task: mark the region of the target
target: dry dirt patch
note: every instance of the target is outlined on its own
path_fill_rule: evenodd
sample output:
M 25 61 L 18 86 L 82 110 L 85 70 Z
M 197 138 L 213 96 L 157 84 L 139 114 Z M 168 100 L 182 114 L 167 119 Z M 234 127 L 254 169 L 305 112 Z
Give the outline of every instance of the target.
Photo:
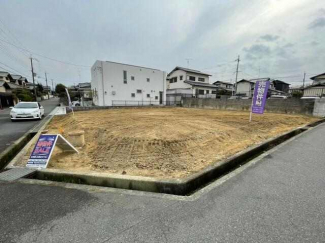
M 57 116 L 51 121 L 47 128 L 50 133 L 61 133 L 68 139 L 68 132 L 78 130 L 85 130 L 86 145 L 81 149 L 79 154 L 67 154 L 55 149 L 48 167 L 76 171 L 94 171 L 133 175 L 148 176 L 162 178 L 181 178 L 198 171 L 214 163 L 232 155 L 250 146 L 257 144 L 301 126 L 319 119 L 300 115 L 272 114 L 254 115 L 252 123 L 248 124 L 249 112 L 178 108 L 146 108 L 142 109 L 116 109 L 75 112 L 75 115 Z

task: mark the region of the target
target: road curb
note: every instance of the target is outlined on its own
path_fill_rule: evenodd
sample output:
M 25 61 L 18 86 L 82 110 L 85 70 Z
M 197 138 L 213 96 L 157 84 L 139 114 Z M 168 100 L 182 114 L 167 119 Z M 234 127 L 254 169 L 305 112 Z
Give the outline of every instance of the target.
M 15 141 L 14 141 L 12 145 L 11 145 L 1 153 L 0 154 L 0 170 L 5 169 L 3 168 L 8 169 L 12 168 L 10 165 L 12 161 L 18 157 L 20 157 L 19 154 L 21 154 L 22 150 L 24 150 L 32 139 L 36 134 L 43 130 L 43 129 L 49 122 L 53 117 L 54 116 L 50 114 L 46 117 L 38 124 L 25 133 L 25 134 Z
M 252 147 L 236 154 L 229 158 L 211 165 L 203 170 L 183 179 L 177 179 L 161 180 L 154 178 L 134 176 L 118 175 L 114 174 L 90 172 L 88 173 L 82 173 L 53 169 L 38 170 L 32 178 L 42 180 L 48 180 L 61 182 L 91 185 L 125 189 L 161 193 L 185 196 L 191 194 L 224 175 L 227 174 L 274 147 L 310 129 L 325 122 L 325 119 L 311 123 L 303 127 L 298 128 L 276 137 L 268 140 L 261 144 Z

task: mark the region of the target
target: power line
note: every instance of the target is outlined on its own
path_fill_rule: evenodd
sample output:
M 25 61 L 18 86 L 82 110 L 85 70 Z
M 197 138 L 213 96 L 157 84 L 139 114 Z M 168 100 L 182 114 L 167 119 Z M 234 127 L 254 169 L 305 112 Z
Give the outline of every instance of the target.
M 22 74 L 22 73 L 7 65 L 1 62 L 0 63 L 1 64 L 7 67 L 8 68 L 13 70 L 19 74 L 24 76 L 27 77 L 31 77 L 28 75 Z M 9 72 L 11 72 L 10 70 Z
M 7 28 L 3 21 L 0 18 L 0 22 L 7 31 L 11 36 L 11 39 L 15 41 L 17 43 L 24 47 L 24 46 L 21 41 L 17 38 L 16 37 L 10 30 L 11 29 Z M 27 58 L 28 56 L 28 52 L 27 54 L 23 52 L 20 49 L 20 52 L 26 56 Z M 5 32 L 0 26 L 0 28 L 5 35 L 10 36 L 6 33 Z
M 31 54 L 47 59 L 61 63 L 68 65 L 76 66 L 77 67 L 89 68 L 92 66 L 89 66 L 77 64 L 72 63 L 59 60 L 45 56 L 41 54 L 36 53 L 28 50 L 28 49 L 20 47 L 16 45 L 2 39 L 0 39 L 0 41 L 4 42 L 5 43 L 13 46 L 21 50 L 24 50 Z

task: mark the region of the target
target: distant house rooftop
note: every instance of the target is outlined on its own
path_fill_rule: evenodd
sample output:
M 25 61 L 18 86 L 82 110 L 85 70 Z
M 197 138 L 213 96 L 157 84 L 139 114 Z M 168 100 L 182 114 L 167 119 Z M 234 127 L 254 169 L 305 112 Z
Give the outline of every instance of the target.
M 220 84 L 233 85 L 232 83 L 223 81 L 217 81 L 213 83 L 213 84 L 217 85 L 215 84 Z
M 198 74 L 208 76 L 212 76 L 212 75 L 205 73 L 204 73 L 200 71 L 187 68 L 177 66 L 177 67 L 174 68 L 167 76 L 168 76 L 173 72 L 177 70 L 181 70 L 187 72 Z
M 317 77 L 324 76 L 325 74 L 325 73 L 323 73 L 318 75 L 317 75 L 310 78 L 311 80 L 315 80 Z
M 194 86 L 204 87 L 217 88 L 214 84 L 210 84 L 201 82 L 198 82 L 186 80 L 186 81 L 183 82 L 191 85 Z

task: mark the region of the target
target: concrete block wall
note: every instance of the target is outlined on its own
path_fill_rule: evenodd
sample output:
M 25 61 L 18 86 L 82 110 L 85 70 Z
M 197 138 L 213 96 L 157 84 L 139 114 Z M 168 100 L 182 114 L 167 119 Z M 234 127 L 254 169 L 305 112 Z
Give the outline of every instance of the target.
M 315 103 L 314 108 L 313 115 L 319 117 L 325 117 L 325 100 L 323 97 L 322 99 L 316 100 Z
M 252 100 L 250 99 L 231 100 L 211 99 L 184 98 L 183 98 L 182 101 L 182 107 L 204 108 L 213 109 L 228 110 L 249 111 L 251 106 Z M 292 98 L 293 99 L 268 99 L 265 108 L 265 112 L 297 114 L 313 115 L 314 107 L 314 100 L 304 100 Z

